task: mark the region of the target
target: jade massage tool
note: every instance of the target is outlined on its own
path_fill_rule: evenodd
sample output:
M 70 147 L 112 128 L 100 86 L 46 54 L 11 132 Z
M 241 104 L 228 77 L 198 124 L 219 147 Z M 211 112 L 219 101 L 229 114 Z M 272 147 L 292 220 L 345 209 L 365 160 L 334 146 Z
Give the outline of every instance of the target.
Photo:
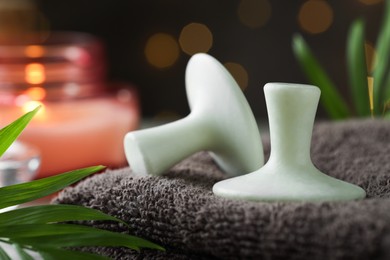
M 190 60 L 187 66 L 185 78 L 187 95 L 191 111 L 187 117 L 168 124 L 147 129 L 130 132 L 125 136 L 124 143 L 125 153 L 130 166 L 135 173 L 141 175 L 151 174 L 156 175 L 162 174 L 174 165 L 190 155 L 203 150 L 209 151 L 216 163 L 230 176 L 241 175 L 256 170 L 262 166 L 264 161 L 262 144 L 257 124 L 252 112 L 240 88 L 224 66 L 212 57 L 206 54 L 196 54 Z
M 269 160 L 263 167 L 251 173 L 219 182 L 214 185 L 213 190 L 214 194 L 227 198 L 257 201 L 332 201 L 361 199 L 365 197 L 365 191 L 359 187 L 331 177 L 321 172 L 313 165 L 310 155 L 310 148 L 312 132 L 316 110 L 321 92 L 317 87 L 308 85 L 280 83 L 267 83 L 264 88 L 269 121 L 271 145 L 271 152 Z

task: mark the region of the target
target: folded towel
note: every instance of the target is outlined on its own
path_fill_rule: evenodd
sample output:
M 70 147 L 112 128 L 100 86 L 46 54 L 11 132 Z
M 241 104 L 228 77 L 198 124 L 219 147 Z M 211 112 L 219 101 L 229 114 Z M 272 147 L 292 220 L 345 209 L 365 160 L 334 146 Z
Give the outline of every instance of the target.
M 83 205 L 97 209 L 124 220 L 130 224 L 131 233 L 158 243 L 166 248 L 166 252 L 144 250 L 139 253 L 134 251 L 122 248 L 93 248 L 89 250 L 109 256 L 115 259 L 364 259 L 390 259 L 390 122 L 377 120 L 352 120 L 337 122 L 322 122 L 315 125 L 312 143 L 312 156 L 314 164 L 325 173 L 360 186 L 366 190 L 367 198 L 360 201 L 309 203 L 299 202 L 289 203 L 277 202 L 273 203 L 240 201 L 221 198 L 213 195 L 212 190 L 213 183 L 226 178 L 205 152 L 199 153 L 183 161 L 161 177 L 148 176 L 142 177 L 133 175 L 129 168 L 108 171 L 104 174 L 96 175 L 60 193 L 54 203 Z M 119 232 L 130 232 L 120 224 L 109 223 L 98 226 Z M 267 158 L 270 150 L 269 138 L 265 137 L 263 141 Z

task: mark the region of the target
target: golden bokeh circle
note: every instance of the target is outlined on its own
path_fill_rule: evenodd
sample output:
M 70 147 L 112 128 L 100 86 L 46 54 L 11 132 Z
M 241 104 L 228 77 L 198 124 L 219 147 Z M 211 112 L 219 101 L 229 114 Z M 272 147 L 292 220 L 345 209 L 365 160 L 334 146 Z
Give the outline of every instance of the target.
M 205 53 L 209 51 L 212 46 L 213 42 L 213 36 L 210 30 L 206 25 L 199 23 L 190 23 L 183 28 L 180 34 L 179 41 L 180 46 L 183 51 L 188 54 L 191 55 L 201 52 Z
M 233 62 L 228 62 L 224 64 L 225 67 L 230 73 L 236 81 L 242 90 L 245 90 L 248 86 L 249 79 L 248 74 L 246 70 L 241 64 Z
M 264 26 L 267 23 L 271 16 L 271 10 L 272 10 L 270 2 L 267 0 L 241 0 L 239 4 L 237 12 L 238 12 L 238 16 L 241 23 L 251 28 L 256 28 Z
M 301 7 L 298 16 L 299 25 L 300 25 L 302 29 L 310 33 L 315 34 L 321 33 L 329 29 L 329 28 L 333 22 L 333 11 L 330 5 L 326 1 L 322 0 L 309 0 L 304 3 Z
M 179 51 L 179 47 L 177 42 L 173 36 L 169 34 L 163 33 L 156 33 L 149 38 L 146 43 L 145 50 L 145 55 L 148 62 L 153 66 L 162 69 L 170 67 L 178 60 L 180 52 Z

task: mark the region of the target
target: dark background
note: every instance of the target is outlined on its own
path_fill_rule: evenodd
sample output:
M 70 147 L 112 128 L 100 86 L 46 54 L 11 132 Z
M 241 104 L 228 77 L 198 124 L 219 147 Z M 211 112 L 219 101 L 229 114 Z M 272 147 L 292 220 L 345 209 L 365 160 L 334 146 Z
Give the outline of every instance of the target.
M 213 34 L 213 47 L 207 52 L 223 63 L 233 61 L 242 64 L 247 70 L 249 77 L 249 83 L 245 93 L 254 112 L 257 117 L 265 117 L 266 113 L 262 88 L 265 83 L 274 81 L 285 82 L 308 83 L 300 69 L 292 53 L 291 42 L 293 34 L 297 32 L 301 33 L 346 98 L 348 98 L 348 86 L 344 56 L 347 32 L 353 20 L 362 16 L 366 22 L 366 39 L 374 44 L 382 21 L 383 1 L 378 4 L 366 5 L 357 0 L 327 1 L 333 10 L 333 22 L 328 30 L 320 34 L 308 34 L 301 29 L 297 20 L 299 9 L 305 1 L 273 0 L 269 2 L 272 8 L 271 17 L 263 27 L 252 29 L 241 24 L 238 18 L 237 9 L 240 1 L 204 0 L 157 0 L 153 1 L 109 0 L 69 0 L 63 1 L 39 0 L 38 5 L 49 21 L 52 30 L 60 30 L 88 32 L 101 38 L 106 45 L 110 80 L 119 80 L 133 83 L 140 92 L 143 117 L 155 117 L 164 111 L 183 116 L 189 112 L 184 87 L 184 73 L 186 64 L 190 56 L 182 51 L 177 62 L 171 68 L 159 69 L 147 64 L 144 53 L 145 43 L 150 36 L 158 32 L 168 33 L 177 38 L 185 25 L 194 22 L 206 24 Z M 320 108 L 318 116 L 322 117 L 326 114 Z

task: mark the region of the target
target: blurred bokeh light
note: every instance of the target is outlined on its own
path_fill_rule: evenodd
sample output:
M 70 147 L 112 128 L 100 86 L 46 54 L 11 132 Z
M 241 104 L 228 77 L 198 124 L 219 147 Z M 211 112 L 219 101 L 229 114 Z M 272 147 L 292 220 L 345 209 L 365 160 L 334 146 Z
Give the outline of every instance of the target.
M 296 33 L 302 34 L 321 64 L 332 77 L 342 93 L 348 95 L 349 90 L 345 59 L 346 38 L 351 24 L 356 18 L 363 18 L 366 22 L 366 43 L 367 66 L 373 66 L 374 49 L 383 14 L 384 0 L 349 0 L 337 1 L 315 0 L 290 1 L 282 0 L 255 0 L 211 1 L 207 0 L 177 1 L 138 1 L 118 0 L 114 2 L 106 0 L 69 0 L 65 1 L 37 0 L 39 9 L 46 16 L 52 30 L 78 31 L 91 33 L 103 39 L 107 47 L 109 79 L 130 82 L 137 86 L 140 96 L 143 116 L 151 118 L 172 114 L 183 116 L 189 113 L 189 109 L 185 91 L 185 69 L 190 56 L 198 52 L 207 52 L 227 66 L 242 88 L 254 112 L 257 117 L 266 117 L 266 110 L 262 88 L 268 82 L 282 82 L 309 83 L 297 63 L 291 49 L 292 36 Z M 77 88 L 68 88 L 77 94 Z M 319 117 L 324 114 L 319 107 Z
M 163 69 L 172 66 L 177 60 L 179 56 L 179 49 L 178 44 L 174 37 L 168 34 L 164 33 L 156 33 L 147 40 L 145 48 L 145 53 L 147 61 L 152 65 L 158 68 Z
M 240 64 L 232 62 L 228 62 L 224 64 L 224 65 L 231 74 L 238 84 L 242 90 L 245 90 L 248 86 L 248 74 L 245 68 Z
M 179 41 L 181 47 L 184 52 L 191 55 L 201 52 L 205 53 L 209 51 L 212 46 L 213 42 L 213 36 L 210 30 L 206 25 L 199 23 L 190 23 L 183 28 L 180 34 Z
M 27 57 L 34 58 L 38 58 L 43 56 L 44 54 L 44 48 L 42 46 L 34 45 L 29 45 L 25 50 L 25 54 Z
M 241 23 L 251 28 L 257 28 L 262 26 L 267 23 L 271 16 L 271 10 L 272 10 L 270 2 L 267 0 L 241 0 L 238 7 L 238 13 L 239 19 Z
M 298 16 L 299 23 L 302 29 L 310 33 L 315 34 L 321 33 L 327 30 L 331 25 L 333 21 L 333 11 L 330 5 L 324 0 L 309 0 L 304 3 L 301 7 Z
M 45 80 L 46 79 L 45 72 L 45 68 L 42 64 L 36 63 L 31 63 L 27 65 L 26 64 L 25 73 L 25 79 L 27 83 L 32 84 L 42 84 Z

